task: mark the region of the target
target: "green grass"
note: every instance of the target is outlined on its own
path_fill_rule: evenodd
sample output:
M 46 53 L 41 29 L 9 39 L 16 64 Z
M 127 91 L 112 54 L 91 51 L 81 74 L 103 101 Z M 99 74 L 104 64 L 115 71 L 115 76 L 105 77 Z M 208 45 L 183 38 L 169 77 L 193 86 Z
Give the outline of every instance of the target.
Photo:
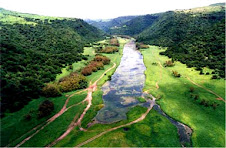
M 9 143 L 18 138 L 24 134 L 32 128 L 39 124 L 44 122 L 45 121 L 60 110 L 63 106 L 66 99 L 65 95 L 60 97 L 53 98 L 49 98 L 49 100 L 53 101 L 54 105 L 54 110 L 50 116 L 44 118 L 38 119 L 37 116 L 39 104 L 45 100 L 47 99 L 45 98 L 41 98 L 33 100 L 21 110 L 17 112 L 12 113 L 8 113 L 2 120 L 1 118 L 1 145 L 3 146 Z M 29 114 L 27 113 L 32 112 L 32 119 L 29 121 L 24 120 L 24 115 Z
M 134 99 L 136 99 L 141 103 L 143 103 L 147 101 L 143 98 L 141 97 L 137 97 Z
M 86 132 L 80 131 L 76 129 L 75 129 L 66 137 L 61 141 L 54 146 L 57 147 L 72 147 L 77 145 L 102 132 L 103 132 L 108 129 L 114 127 L 124 124 L 125 124 L 134 120 L 140 117 L 147 109 L 143 107 L 138 106 L 131 108 L 131 109 L 127 114 L 128 118 L 129 119 L 125 120 L 112 124 L 96 124 L 89 128 L 90 129 Z M 106 140 L 105 142 L 107 142 Z M 97 144 L 96 146 L 98 146 Z
M 23 143 L 22 147 L 34 147 L 36 146 L 43 147 L 45 146 L 56 139 L 64 133 L 70 124 L 73 120 L 76 115 L 78 115 L 78 119 L 79 117 L 85 108 L 87 104 L 85 102 L 84 104 L 77 106 L 74 107 L 70 109 L 61 116 L 54 121 L 46 127 L 24 144 Z
M 126 131 L 125 128 L 121 128 L 114 131 L 110 132 L 105 135 L 83 146 L 88 147 L 180 147 L 179 137 L 178 136 L 176 127 L 171 124 L 168 120 L 159 114 L 154 110 L 151 110 L 150 112 L 143 121 L 134 124 L 126 127 Z
M 156 46 L 152 46 L 148 49 L 142 50 L 142 53 L 144 57 L 144 62 L 147 68 L 146 73 L 146 81 L 145 85 L 144 90 L 149 90 L 149 92 L 155 96 L 162 96 L 160 100 L 157 101 L 160 105 L 164 112 L 165 112 L 170 116 L 175 119 L 190 126 L 193 130 L 192 139 L 193 146 L 197 146 L 198 147 L 203 146 L 210 147 L 225 146 L 225 102 L 216 100 L 217 97 L 203 89 L 196 86 L 186 79 L 187 76 L 197 83 L 215 92 L 223 97 L 225 96 L 224 89 L 225 91 L 224 79 L 216 80 L 211 80 L 211 75 L 199 75 L 199 72 L 192 68 L 187 68 L 186 65 L 176 62 L 174 67 L 161 68 L 159 65 L 152 65 L 153 62 L 160 63 L 162 64 L 169 59 L 168 57 L 159 55 L 160 50 Z M 204 107 L 199 104 L 202 98 L 211 102 L 217 102 L 219 105 L 215 111 L 212 107 Z M 190 86 L 195 88 L 194 94 L 199 94 L 200 98 L 196 101 L 192 98 L 191 98 L 189 90 Z M 172 76 L 172 70 L 176 70 L 182 75 L 181 78 L 176 78 Z M 159 89 L 156 88 L 156 83 L 158 81 Z

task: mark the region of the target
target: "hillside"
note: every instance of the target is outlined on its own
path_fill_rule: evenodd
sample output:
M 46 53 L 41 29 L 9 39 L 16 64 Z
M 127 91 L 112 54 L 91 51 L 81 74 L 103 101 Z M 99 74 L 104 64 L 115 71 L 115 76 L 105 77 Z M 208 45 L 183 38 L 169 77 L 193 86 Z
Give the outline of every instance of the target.
M 155 14 L 149 15 L 139 16 L 132 19 L 126 22 L 120 24 L 119 26 L 110 28 L 111 29 L 107 32 L 111 34 L 122 35 L 127 35 L 132 36 L 137 35 L 150 26 L 158 19 L 161 14 L 159 13 L 160 14 Z
M 113 18 L 115 19 L 103 20 L 86 20 L 86 22 L 100 29 L 106 31 L 104 32 L 110 33 L 110 31 L 112 28 L 116 28 L 121 26 L 123 24 L 131 20 L 137 16 L 121 16 L 123 17 Z
M 57 74 L 61 72 L 61 68 L 67 65 L 86 58 L 82 55 L 84 44 L 92 42 L 101 39 L 103 35 L 101 31 L 80 19 L 75 19 L 39 16 L 38 15 L 26 14 L 10 11 L 0 8 L 1 43 L 0 41 L 1 47 L 2 60 L 1 77 L 2 81 L 1 88 L 1 111 L 4 112 L 16 111 L 20 109 L 32 99 L 37 98 L 40 94 L 45 82 L 46 83 L 54 80 Z
M 225 47 L 225 7 L 221 5 L 198 8 L 169 12 L 164 13 L 156 22 L 141 33 L 137 37 L 138 41 L 159 46 L 168 47 L 168 51 L 161 53 L 173 58 L 174 60 L 178 60 L 185 64 L 189 67 L 196 67 L 202 72 L 202 67 L 208 67 L 215 70 L 215 73 L 220 77 L 224 77 L 225 62 L 224 61 L 225 57 L 224 53 Z

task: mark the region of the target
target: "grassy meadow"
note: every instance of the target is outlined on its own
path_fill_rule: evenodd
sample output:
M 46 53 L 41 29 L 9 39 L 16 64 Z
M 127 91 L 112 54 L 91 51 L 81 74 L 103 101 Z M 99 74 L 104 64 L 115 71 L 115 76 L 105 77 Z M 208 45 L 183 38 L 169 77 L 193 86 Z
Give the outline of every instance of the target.
M 180 62 L 175 62 L 175 66 L 171 67 L 164 67 L 164 62 L 170 60 L 168 57 L 159 55 L 159 52 L 166 50 L 159 47 L 154 46 L 150 46 L 150 48 L 142 50 L 142 53 L 144 57 L 144 62 L 147 68 L 145 73 L 146 77 L 146 81 L 144 91 L 147 91 L 152 94 L 157 98 L 160 98 L 156 101 L 161 107 L 165 113 L 166 113 L 171 117 L 191 127 L 193 131 L 192 137 L 191 137 L 193 146 L 198 147 L 212 147 L 216 146 L 220 147 L 225 145 L 225 102 L 217 100 L 217 96 L 193 84 L 189 79 L 198 84 L 214 92 L 220 96 L 224 99 L 225 93 L 225 81 L 222 79 L 212 80 L 211 75 L 200 75 L 198 71 L 195 70 L 195 68 L 187 68 L 185 64 L 181 64 Z M 172 71 L 176 71 L 181 74 L 181 77 L 175 77 L 172 75 Z M 200 105 L 202 100 L 208 102 L 209 106 Z M 210 104 L 212 104 L 216 102 L 217 106 L 215 110 Z M 212 71 L 207 68 L 205 68 L 204 73 Z M 194 99 L 192 95 L 197 95 L 199 99 Z M 189 90 L 193 86 L 193 91 Z

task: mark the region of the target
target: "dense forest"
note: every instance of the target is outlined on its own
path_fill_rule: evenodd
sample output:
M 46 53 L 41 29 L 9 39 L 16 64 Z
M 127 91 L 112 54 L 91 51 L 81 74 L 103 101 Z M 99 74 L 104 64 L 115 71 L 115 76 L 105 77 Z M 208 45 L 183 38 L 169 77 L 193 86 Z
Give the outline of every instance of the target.
M 35 15 L 30 17 L 29 15 L 13 12 L 2 9 L 0 9 L 0 22 L 1 42 L 0 40 L 2 58 L 1 56 L 1 112 L 10 111 L 17 111 L 30 101 L 31 99 L 38 98 L 45 83 L 55 80 L 57 74 L 61 72 L 61 68 L 67 65 L 86 58 L 83 54 L 83 47 L 88 43 L 99 40 L 103 37 L 103 32 L 79 19 L 49 18 Z M 23 19 L 20 24 L 15 21 Z
M 146 44 L 150 44 L 160 46 L 167 47 L 167 50 L 163 53 L 161 53 L 181 62 L 187 64 L 188 67 L 196 67 L 202 75 L 202 67 L 208 67 L 214 70 L 213 74 L 217 74 L 212 77 L 215 78 L 224 78 L 225 74 L 225 53 L 224 55 L 225 47 L 225 3 L 217 3 L 209 6 L 185 10 L 167 11 L 169 12 L 148 15 L 138 16 L 126 21 L 112 27 L 113 24 L 107 26 L 112 26 L 104 31 L 108 32 L 106 33 L 113 34 L 128 35 L 133 37 L 137 39 L 137 41 L 142 42 Z
M 160 46 L 168 47 L 167 52 L 162 53 L 174 59 L 174 60 L 178 60 L 185 64 L 189 67 L 195 67 L 202 72 L 202 67 L 208 67 L 215 70 L 217 77 L 215 76 L 212 78 L 217 78 L 218 76 L 224 78 L 225 74 L 225 53 L 224 55 L 225 47 L 225 8 L 221 6 L 214 7 L 209 7 L 201 9 L 193 9 L 185 11 L 168 12 L 164 14 L 149 28 L 138 35 L 137 40 L 148 44 L 152 44 Z

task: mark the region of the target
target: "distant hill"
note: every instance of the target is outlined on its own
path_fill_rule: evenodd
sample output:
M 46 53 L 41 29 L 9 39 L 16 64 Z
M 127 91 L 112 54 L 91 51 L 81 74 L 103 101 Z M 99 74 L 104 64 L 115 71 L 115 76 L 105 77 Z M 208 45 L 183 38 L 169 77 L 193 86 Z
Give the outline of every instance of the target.
M 85 44 L 102 39 L 103 36 L 103 32 L 80 19 L 63 18 L 42 16 L 37 15 L 20 13 L 7 10 L 0 8 L 0 26 L 1 38 L 0 42 L 1 48 L 1 98 L 1 111 L 15 111 L 21 109 L 29 100 L 36 98 L 40 95 L 41 90 L 45 83 L 55 80 L 56 74 L 60 73 L 63 66 L 82 60 L 85 57 L 80 53 L 83 53 L 83 48 Z
M 122 25 L 121 24 L 125 23 L 138 16 L 121 16 L 123 17 L 113 18 L 115 19 L 101 20 L 84 20 L 91 25 L 92 25 L 100 29 L 105 31 L 105 32 L 109 33 L 110 29 L 114 27 L 118 27 Z

